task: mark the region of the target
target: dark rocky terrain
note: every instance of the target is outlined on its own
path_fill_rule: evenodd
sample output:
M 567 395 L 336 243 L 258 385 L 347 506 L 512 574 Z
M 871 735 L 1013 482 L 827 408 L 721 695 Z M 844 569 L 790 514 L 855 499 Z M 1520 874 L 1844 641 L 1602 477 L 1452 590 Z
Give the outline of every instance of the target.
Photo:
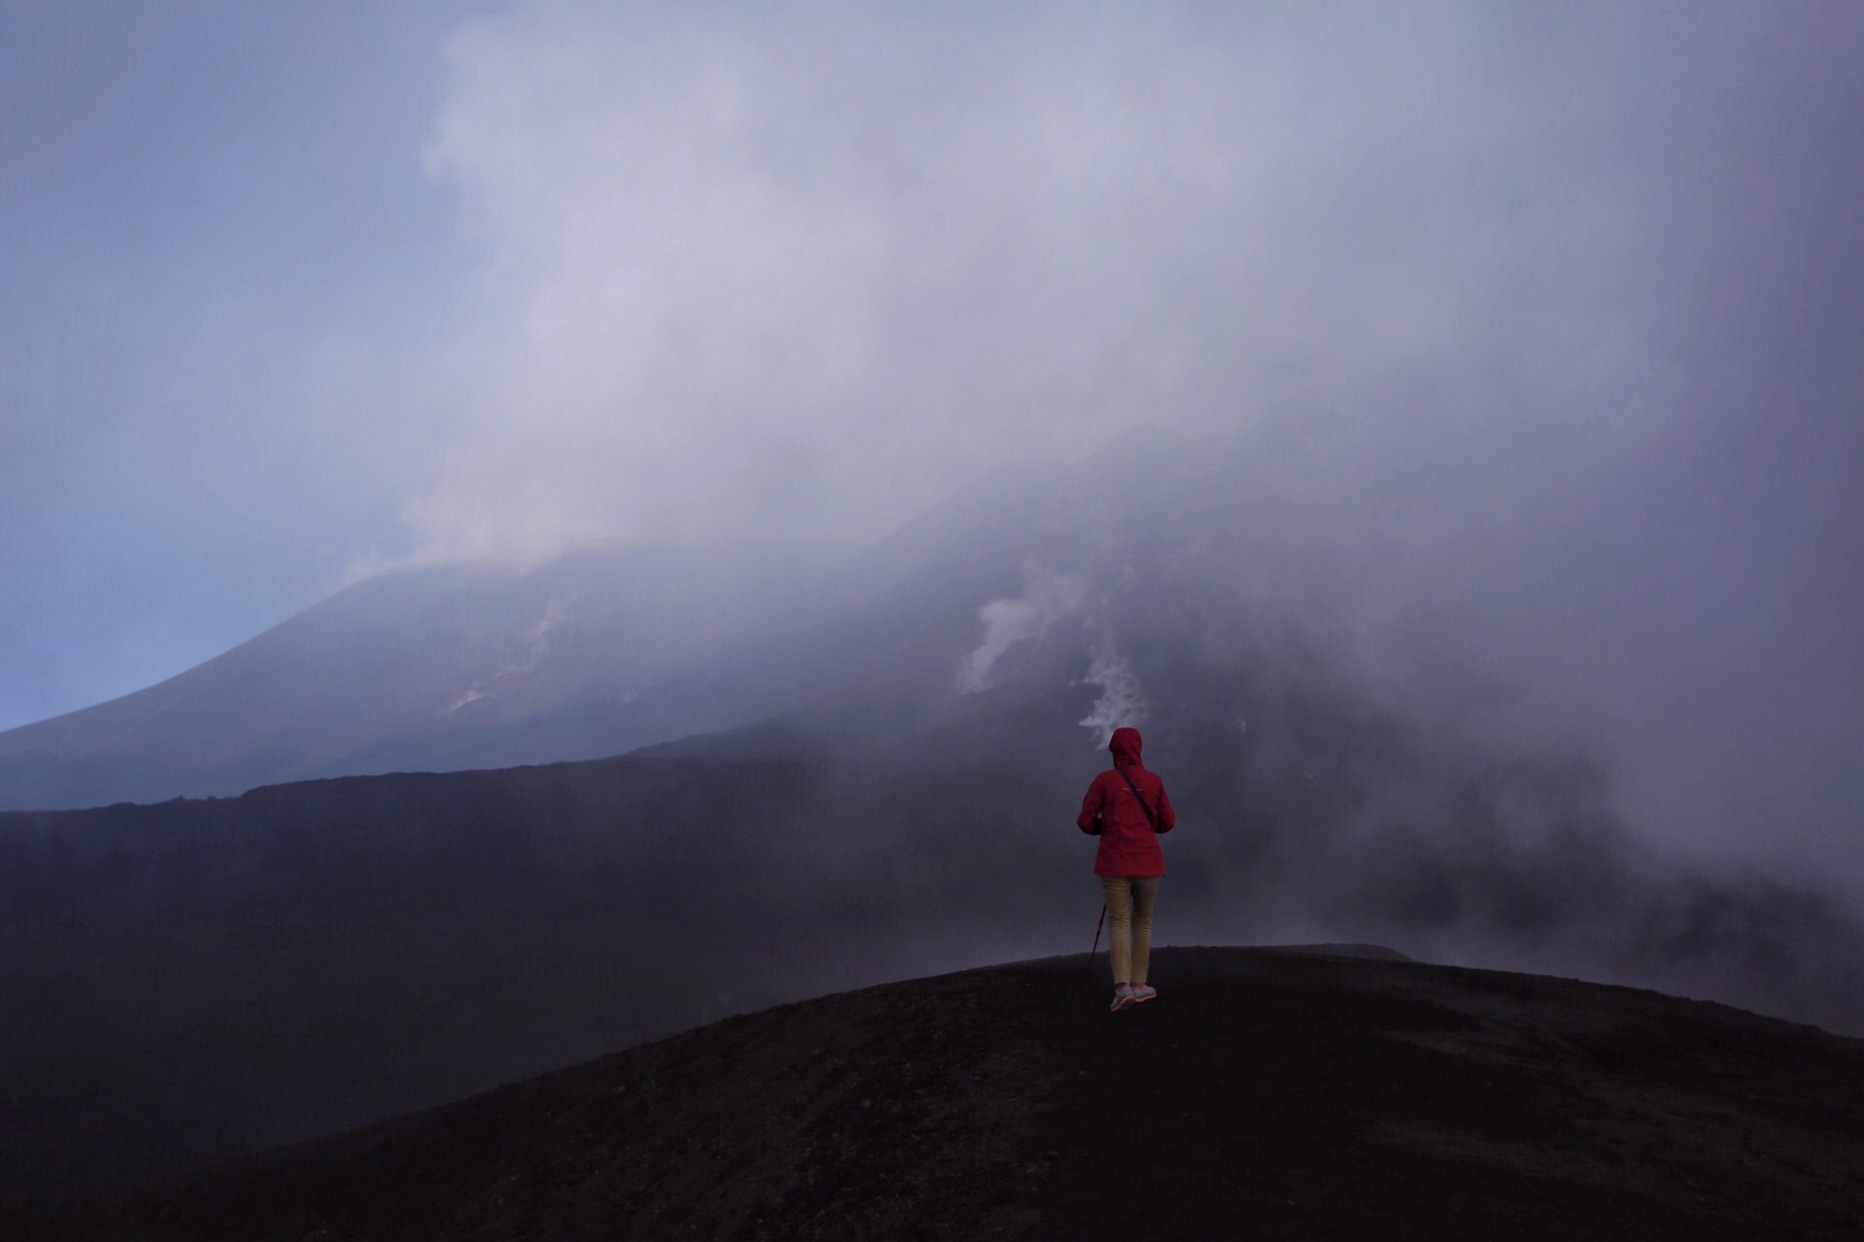
M 987 768 L 915 773 L 796 763 L 638 758 L 484 772 L 347 778 L 260 789 L 239 798 L 0 816 L 0 1206 L 42 1205 L 108 1191 L 407 1114 L 748 1010 L 1013 956 L 1039 957 L 1086 944 L 1098 896 L 1088 875 L 1092 845 L 1065 818 L 1088 772 L 1064 779 Z M 1182 816 L 1168 843 L 1172 889 L 1161 932 L 1175 939 L 1234 943 L 1285 938 L 1276 909 L 1312 909 L 1328 918 L 1327 938 L 1383 942 L 1435 957 L 1432 934 L 1453 917 L 1482 954 L 1452 959 L 1507 970 L 1591 977 L 1721 1000 L 1855 1034 L 1864 1029 L 1864 937 L 1850 913 L 1792 891 L 1641 874 L 1565 836 L 1535 847 L 1465 820 L 1458 849 L 1414 835 L 1359 838 L 1356 862 L 1332 848 L 1307 788 L 1265 781 L 1224 789 L 1168 767 Z
M 12 1221 L 14 1236 L 38 1240 L 766 1238 L 1856 1238 L 1864 1233 L 1864 1042 L 1714 1004 L 1556 978 L 1426 965 L 1363 953 L 1168 947 L 1154 957 L 1160 1000 L 1118 1016 L 1103 1011 L 1105 962 L 1055 958 L 870 988 L 742 1016 L 426 1112 L 143 1189 L 46 1222 Z

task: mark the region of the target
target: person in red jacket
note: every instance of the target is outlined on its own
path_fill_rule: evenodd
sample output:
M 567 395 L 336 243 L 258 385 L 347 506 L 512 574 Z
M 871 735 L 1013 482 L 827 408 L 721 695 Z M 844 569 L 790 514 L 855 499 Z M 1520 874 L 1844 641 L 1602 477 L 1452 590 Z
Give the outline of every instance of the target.
M 1105 909 L 1109 919 L 1109 954 L 1115 987 L 1111 1010 L 1116 1012 L 1156 997 L 1157 991 L 1147 983 L 1152 919 L 1159 879 L 1166 870 L 1157 836 L 1175 827 L 1175 813 L 1161 778 L 1141 765 L 1142 737 L 1135 728 L 1124 727 L 1114 730 L 1109 745 L 1114 767 L 1097 775 L 1087 790 L 1077 822 L 1082 832 L 1100 837 L 1095 867 L 1105 893 Z

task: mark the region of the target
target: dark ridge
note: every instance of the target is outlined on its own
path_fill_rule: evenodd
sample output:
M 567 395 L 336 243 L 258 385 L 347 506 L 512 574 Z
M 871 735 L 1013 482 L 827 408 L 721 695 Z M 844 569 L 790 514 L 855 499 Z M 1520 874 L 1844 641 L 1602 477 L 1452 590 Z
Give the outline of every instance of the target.
M 135 1192 L 13 1232 L 28 1239 L 420 1239 L 1357 1238 L 1857 1238 L 1864 1229 L 1864 1042 L 1718 1005 L 1569 980 L 1344 955 L 1339 945 L 1297 949 L 1173 948 L 1155 954 L 1159 1000 L 1118 1016 L 1105 1012 L 1105 965 L 1076 956 L 1007 965 L 848 992 L 739 1017 L 426 1112 Z
M 1259 946 L 1256 952 L 1291 955 L 1337 957 L 1398 962 L 1412 962 L 1416 960 L 1384 945 L 1356 943 L 1318 943 L 1285 945 Z

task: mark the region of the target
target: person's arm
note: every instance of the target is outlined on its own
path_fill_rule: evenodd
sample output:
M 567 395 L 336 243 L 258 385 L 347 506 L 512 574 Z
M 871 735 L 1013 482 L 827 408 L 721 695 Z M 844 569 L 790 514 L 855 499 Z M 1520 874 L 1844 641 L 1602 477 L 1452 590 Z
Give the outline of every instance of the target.
M 1101 835 L 1101 816 L 1104 805 L 1104 795 L 1100 779 L 1096 778 L 1090 785 L 1077 818 L 1077 825 L 1082 832 L 1091 835 Z
M 1157 832 L 1162 833 L 1167 832 L 1174 828 L 1176 823 L 1175 812 L 1165 788 L 1162 778 L 1160 778 L 1158 803 L 1158 822 Z

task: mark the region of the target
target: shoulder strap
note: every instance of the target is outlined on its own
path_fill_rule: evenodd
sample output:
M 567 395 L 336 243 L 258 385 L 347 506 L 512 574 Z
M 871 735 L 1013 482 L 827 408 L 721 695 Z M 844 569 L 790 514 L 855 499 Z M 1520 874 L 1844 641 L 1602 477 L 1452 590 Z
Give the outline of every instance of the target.
M 1116 766 L 1117 770 L 1133 793 L 1154 832 L 1158 833 L 1158 821 L 1153 811 L 1145 800 L 1128 772 Z

